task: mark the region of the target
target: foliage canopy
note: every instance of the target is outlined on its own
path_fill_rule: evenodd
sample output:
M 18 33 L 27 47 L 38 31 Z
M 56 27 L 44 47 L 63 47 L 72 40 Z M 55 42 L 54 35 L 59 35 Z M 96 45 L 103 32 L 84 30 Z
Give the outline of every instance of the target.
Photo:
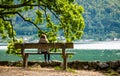
M 2 37 L 3 38 L 10 37 L 10 38 L 14 36 L 15 35 L 15 31 L 11 30 L 13 29 L 13 20 L 12 20 L 16 15 L 20 16 L 23 20 L 28 22 L 35 26 L 39 31 L 39 34 L 44 33 L 48 35 L 50 41 L 53 42 L 57 40 L 58 33 L 61 29 L 63 31 L 64 35 L 65 39 L 66 37 L 66 42 L 70 42 L 76 39 L 80 39 L 83 33 L 84 27 L 84 20 L 82 15 L 84 11 L 83 7 L 78 5 L 74 3 L 74 0 L 1 0 L 0 3 L 0 29 L 0 34 Z M 24 12 L 28 12 L 28 13 L 33 10 L 36 12 L 34 13 L 35 19 L 30 18 L 26 18 L 22 13 Z M 45 27 L 43 27 L 47 30 L 40 29 L 42 28 L 37 25 L 41 25 L 39 24 L 45 24 Z M 53 17 L 50 15 L 54 15 L 54 16 L 56 20 L 57 21 L 53 21 L 51 17 Z
M 81 39 L 85 39 L 86 41 L 86 39 L 99 40 L 112 40 L 116 39 L 115 40 L 120 38 L 120 34 L 119 31 L 120 33 L 119 27 L 120 29 L 120 17 L 119 19 L 120 13 L 120 0 L 91 0 L 93 1 L 89 0 L 77 0 L 73 3 L 77 2 L 76 3 L 83 6 L 85 10 L 83 15 L 85 22 L 86 28 L 85 26 L 84 33 L 84 34 Z M 23 36 L 27 35 L 30 36 L 32 35 L 33 37 L 29 41 L 38 39 L 36 35 L 38 30 L 35 30 L 38 28 L 36 28 L 27 22 L 23 21 L 22 18 L 21 18 L 17 15 L 15 18 L 15 24 L 12 25 L 15 25 L 14 28 L 16 32 L 17 36 L 17 37 L 22 35 Z M 25 18 L 29 18 L 29 17 L 33 18 L 34 21 L 36 17 L 33 13 L 35 13 L 34 9 L 31 10 L 33 11 L 29 10 L 29 12 L 25 12 L 21 13 Z M 51 15 L 50 13 L 51 21 L 52 21 L 56 23 L 58 23 L 59 22 L 52 13 Z M 46 22 L 42 20 L 42 23 L 41 25 L 37 25 L 43 30 L 43 29 L 46 30 L 43 28 L 46 28 L 44 23 L 43 22 Z M 62 31 L 61 29 L 59 32 L 60 37 L 61 36 L 65 36 L 64 35 Z M 51 12 L 49 11 L 47 11 L 47 14 Z M 44 13 L 43 10 L 42 13 Z M 44 14 L 43 16 L 45 17 Z
M 84 20 L 82 15 L 84 12 L 84 11 L 83 7 L 78 5 L 79 4 L 74 3 L 74 0 L 0 0 L 0 36 L 3 38 L 9 38 L 14 40 L 12 41 L 10 41 L 10 43 L 8 47 L 8 53 L 17 53 L 18 51 L 15 52 L 14 49 L 14 42 L 22 42 L 15 40 L 15 38 L 16 34 L 13 26 L 14 20 L 13 18 L 16 16 L 22 17 L 21 18 L 25 21 L 30 23 L 30 24 L 35 26 L 38 30 L 38 35 L 42 35 L 40 34 L 45 33 L 48 37 L 49 41 L 52 42 L 57 41 L 57 38 L 59 31 L 62 31 L 66 40 L 66 42 L 70 42 L 77 39 L 80 39 L 83 33 L 84 27 Z M 30 17 L 27 17 L 22 13 L 26 12 L 31 13 L 29 12 L 34 11 L 34 13 L 35 19 Z M 42 28 L 37 25 L 43 25 L 41 24 L 45 24 L 44 27 L 45 30 L 41 29 Z M 52 20 L 52 18 L 53 16 L 50 15 L 54 15 L 54 20 Z

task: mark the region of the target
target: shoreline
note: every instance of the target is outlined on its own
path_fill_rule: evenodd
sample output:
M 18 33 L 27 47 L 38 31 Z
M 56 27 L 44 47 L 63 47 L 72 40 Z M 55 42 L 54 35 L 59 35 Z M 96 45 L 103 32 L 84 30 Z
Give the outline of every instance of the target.
M 109 67 L 109 69 L 118 70 L 118 68 L 120 73 L 120 60 L 118 60 L 116 61 L 102 62 L 97 61 L 95 62 L 80 61 L 74 61 L 68 62 L 68 67 L 76 69 L 82 69 L 86 70 L 84 69 L 90 70 L 94 69 L 99 70 L 104 69 L 102 70 L 107 70 Z M 37 64 L 41 66 L 42 67 L 52 67 L 61 66 L 62 62 L 63 61 L 59 61 L 53 60 L 55 61 L 51 61 L 50 63 L 43 62 L 33 61 L 28 61 L 28 66 L 32 66 Z M 0 65 L 3 66 L 5 65 L 10 66 L 15 66 L 22 67 L 22 61 L 11 62 L 9 61 L 0 61 Z
M 117 76 L 120 74 L 120 66 L 119 68 L 120 64 L 120 61 L 116 61 L 112 62 L 114 61 L 106 62 L 84 62 L 78 61 L 74 61 L 72 62 L 68 62 L 68 68 L 71 68 L 75 70 L 75 71 L 79 71 L 90 72 L 100 73 L 102 74 L 97 76 L 104 76 L 104 74 L 108 74 L 107 75 L 111 74 L 110 76 L 114 75 Z M 59 67 L 57 66 L 61 67 L 62 66 L 60 61 L 52 61 L 51 63 L 39 62 L 35 62 L 31 61 L 33 62 L 28 62 L 28 68 L 23 70 L 25 70 L 31 69 L 30 68 L 35 70 L 36 68 L 38 72 L 38 69 L 42 69 L 46 68 L 47 70 L 51 70 L 51 69 L 55 71 L 56 71 L 55 68 L 55 67 Z M 13 67 L 17 68 L 21 68 L 23 69 L 22 66 L 22 61 L 18 61 L 16 62 L 0 62 L 0 67 L 1 65 L 0 70 L 2 66 L 3 67 L 9 67 L 9 68 Z M 66 72 L 64 73 L 69 75 L 66 76 L 79 76 L 81 73 L 79 74 L 75 74 L 77 75 L 73 74 L 71 75 L 71 73 L 69 74 Z M 64 72 L 59 70 L 56 72 L 54 73 L 60 72 Z M 83 76 L 87 76 L 89 75 L 85 75 Z M 94 75 L 90 75 L 88 76 L 92 76 Z M 43 72 L 46 71 L 45 69 Z M 84 74 L 85 74 L 87 73 L 82 73 Z M 56 76 L 58 76 L 57 73 Z

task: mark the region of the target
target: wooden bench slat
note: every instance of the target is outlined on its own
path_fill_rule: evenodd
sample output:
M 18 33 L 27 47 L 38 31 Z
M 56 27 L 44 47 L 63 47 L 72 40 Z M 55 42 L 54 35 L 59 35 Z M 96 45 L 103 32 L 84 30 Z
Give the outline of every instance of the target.
M 43 53 L 31 52 L 25 52 L 25 54 L 41 54 Z M 51 52 L 48 54 L 53 54 L 58 55 L 63 53 L 61 52 Z M 69 54 L 74 55 L 76 53 L 74 52 L 66 52 L 67 56 Z M 22 53 L 18 53 L 16 54 L 20 54 Z
M 63 48 L 63 45 L 65 45 L 65 48 L 73 48 L 73 43 L 15 43 L 15 47 L 16 49 L 20 49 L 24 47 L 24 49 L 37 48 L 42 48 L 40 47 L 44 48 L 42 47 L 46 48 L 46 46 L 49 48 Z
M 62 52 L 50 52 L 50 54 L 62 54 Z M 72 55 L 76 53 L 74 52 L 66 52 L 66 54 L 72 54 Z

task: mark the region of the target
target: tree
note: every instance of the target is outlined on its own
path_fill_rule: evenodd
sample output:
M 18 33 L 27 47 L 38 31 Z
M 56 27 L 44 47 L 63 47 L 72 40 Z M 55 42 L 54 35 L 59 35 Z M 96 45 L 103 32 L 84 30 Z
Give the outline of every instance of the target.
M 16 36 L 15 34 L 15 30 L 12 29 L 14 29 L 13 25 L 13 21 L 12 19 L 16 16 L 20 16 L 23 20 L 28 22 L 35 26 L 38 30 L 39 31 L 38 34 L 44 33 L 48 36 L 50 41 L 53 42 L 57 40 L 57 38 L 59 31 L 62 31 L 66 40 L 66 42 L 70 42 L 77 39 L 80 39 L 83 33 L 84 27 L 84 19 L 82 15 L 84 11 L 83 7 L 74 2 L 74 0 L 0 0 L 0 36 L 3 38 L 10 38 L 14 40 L 15 40 L 14 36 Z M 29 18 L 24 17 L 23 13 L 32 11 L 33 9 L 35 13 L 34 13 L 36 18 L 35 19 Z M 46 28 L 46 30 L 41 29 L 38 25 L 40 25 L 41 24 L 45 24 L 44 28 Z M 51 17 L 51 15 L 55 15 L 54 16 L 56 20 L 57 21 L 53 21 Z
M 12 24 L 12 18 L 16 16 L 17 15 L 24 19 L 26 21 L 30 23 L 36 27 L 39 31 L 41 33 L 45 32 L 43 33 L 49 34 L 49 37 L 54 37 L 50 39 L 56 38 L 59 30 L 62 30 L 66 39 L 67 42 L 77 39 L 79 39 L 82 35 L 84 28 L 84 20 L 82 16 L 84 10 L 82 6 L 78 6 L 80 5 L 74 3 L 73 4 L 74 0 L 16 0 L 1 0 L 0 3 L 0 29 L 0 34 L 3 38 L 8 37 L 12 38 L 15 34 L 15 31 L 11 30 L 13 29 Z M 35 11 L 36 19 L 33 21 L 30 17 L 29 19 L 24 17 L 22 14 L 22 13 L 26 11 L 32 10 L 34 9 Z M 45 28 L 49 29 L 47 30 L 43 30 L 39 27 L 36 25 L 44 23 L 46 22 L 46 26 Z M 56 23 L 51 20 L 51 14 L 55 16 L 57 22 Z

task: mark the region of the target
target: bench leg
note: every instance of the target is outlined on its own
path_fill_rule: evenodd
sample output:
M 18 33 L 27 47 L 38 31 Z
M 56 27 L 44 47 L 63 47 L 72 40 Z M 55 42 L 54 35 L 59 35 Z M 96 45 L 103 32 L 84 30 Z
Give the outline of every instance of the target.
M 63 70 L 66 70 L 67 68 L 67 56 L 65 52 L 65 44 L 62 49 L 62 53 L 63 61 Z
M 28 54 L 25 54 L 23 58 L 23 68 L 27 68 L 28 64 Z
M 67 58 L 66 54 L 63 58 L 63 70 L 66 70 L 67 68 Z

